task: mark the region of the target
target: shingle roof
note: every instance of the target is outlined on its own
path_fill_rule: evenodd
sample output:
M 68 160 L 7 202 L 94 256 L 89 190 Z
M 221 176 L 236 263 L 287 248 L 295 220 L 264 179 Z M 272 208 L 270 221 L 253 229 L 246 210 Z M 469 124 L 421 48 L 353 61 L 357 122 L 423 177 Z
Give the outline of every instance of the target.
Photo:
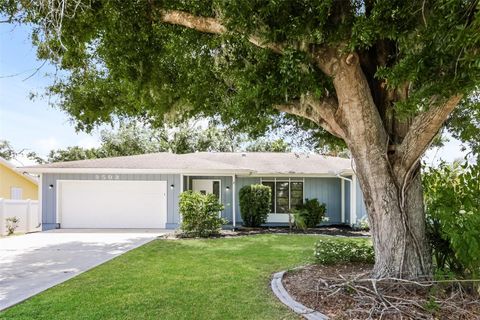
M 342 158 L 313 154 L 281 153 L 257 152 L 234 153 L 212 152 L 199 152 L 186 154 L 158 153 L 130 156 L 54 163 L 23 168 L 23 170 L 35 172 L 50 171 L 63 171 L 67 169 L 85 169 L 86 174 L 91 169 L 138 169 L 192 171 L 200 172 L 205 171 L 212 172 L 216 171 L 223 172 L 227 171 L 236 172 L 247 172 L 255 174 L 331 174 L 351 169 L 351 160 Z

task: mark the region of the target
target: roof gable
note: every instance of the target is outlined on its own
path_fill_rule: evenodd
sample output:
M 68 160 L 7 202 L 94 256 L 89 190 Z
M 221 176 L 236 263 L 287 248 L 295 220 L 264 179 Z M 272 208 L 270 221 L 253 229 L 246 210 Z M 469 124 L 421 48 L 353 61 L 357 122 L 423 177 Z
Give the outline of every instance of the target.
M 0 157 L 0 164 L 8 170 L 12 172 L 26 180 L 37 185 L 38 185 L 38 181 L 35 179 L 29 176 L 24 174 L 16 167 L 4 158 Z

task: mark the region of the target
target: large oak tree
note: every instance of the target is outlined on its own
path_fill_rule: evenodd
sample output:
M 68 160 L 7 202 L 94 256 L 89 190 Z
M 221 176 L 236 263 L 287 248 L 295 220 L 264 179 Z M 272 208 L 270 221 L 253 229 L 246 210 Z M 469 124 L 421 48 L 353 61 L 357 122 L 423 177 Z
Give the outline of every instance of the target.
M 351 152 L 368 211 L 376 257 L 373 276 L 415 277 L 431 275 L 431 258 L 426 244 L 419 160 L 446 122 L 457 136 L 470 139 L 478 132 L 479 116 L 478 101 L 474 96 L 480 80 L 480 22 L 478 0 L 431 0 L 415 1 L 393 0 L 290 0 L 280 1 L 246 0 L 150 0 L 141 1 L 111 0 L 60 0 L 16 1 L 2 0 L 1 9 L 11 22 L 32 23 L 34 27 L 33 37 L 40 58 L 50 60 L 63 70 L 63 77 L 50 88 L 50 93 L 59 96 L 59 105 L 73 117 L 81 129 L 88 129 L 114 118 L 140 117 L 154 124 L 162 123 L 166 117 L 217 116 L 233 127 L 260 134 L 281 114 L 303 126 L 315 126 L 326 141 L 344 143 Z

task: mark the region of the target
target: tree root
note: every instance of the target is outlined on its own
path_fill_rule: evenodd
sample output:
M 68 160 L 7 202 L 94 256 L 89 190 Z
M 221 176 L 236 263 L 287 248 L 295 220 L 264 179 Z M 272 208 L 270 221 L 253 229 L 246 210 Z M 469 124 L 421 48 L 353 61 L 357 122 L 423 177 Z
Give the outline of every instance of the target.
M 353 302 L 345 312 L 352 319 L 439 319 L 480 319 L 480 301 L 474 287 L 479 284 L 480 280 L 452 280 L 430 281 L 417 281 L 393 278 L 372 279 L 366 278 L 364 273 L 351 278 L 346 278 L 342 276 L 338 278 L 319 278 L 315 287 L 315 294 L 318 299 L 325 298 L 348 299 Z

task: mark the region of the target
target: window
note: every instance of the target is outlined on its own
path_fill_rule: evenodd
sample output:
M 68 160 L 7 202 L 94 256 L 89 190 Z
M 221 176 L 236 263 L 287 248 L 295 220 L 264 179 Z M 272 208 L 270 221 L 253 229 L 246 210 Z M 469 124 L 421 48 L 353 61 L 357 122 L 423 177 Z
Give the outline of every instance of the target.
M 213 190 L 213 194 L 220 200 L 220 181 L 216 180 L 213 181 L 213 187 L 212 185 Z
M 19 187 L 12 187 L 11 190 L 11 199 L 16 200 L 21 200 L 23 197 L 23 189 Z
M 289 182 L 285 182 L 281 181 L 283 182 L 276 182 L 276 213 L 288 213 L 289 209 Z
M 290 188 L 291 188 L 290 206 L 293 209 L 297 208 L 303 204 L 303 182 L 291 182 Z
M 274 193 L 275 187 L 275 182 L 265 181 L 262 184 L 266 186 L 269 186 L 272 191 L 271 198 L 270 212 L 273 213 L 275 212 L 275 191 Z
M 292 181 L 292 179 L 284 180 L 275 180 L 273 181 L 262 181 L 262 184 L 270 187 L 272 191 L 271 208 L 271 213 L 288 213 L 290 209 L 294 209 L 303 204 L 303 181 Z

